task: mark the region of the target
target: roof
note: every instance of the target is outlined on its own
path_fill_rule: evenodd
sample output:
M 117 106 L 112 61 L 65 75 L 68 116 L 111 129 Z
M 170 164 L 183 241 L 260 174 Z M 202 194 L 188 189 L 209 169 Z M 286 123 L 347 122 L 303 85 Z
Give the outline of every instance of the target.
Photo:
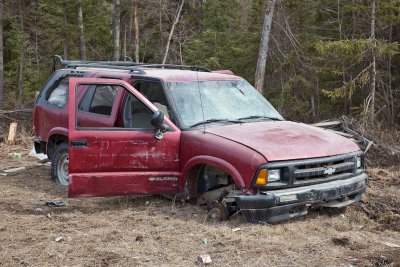
M 151 68 L 147 67 L 142 69 L 144 73 L 132 73 L 128 70 L 116 69 L 111 66 L 108 68 L 84 67 L 78 67 L 75 69 L 79 70 L 92 72 L 93 71 L 100 72 L 105 75 L 110 72 L 117 73 L 125 74 L 129 74 L 137 76 L 150 77 L 160 79 L 165 82 L 185 82 L 198 81 L 221 80 L 240 80 L 244 79 L 235 75 L 213 72 L 195 71 L 190 70 L 172 69 Z
M 242 78 L 238 76 L 234 75 L 224 74 L 211 72 L 207 72 L 187 70 L 163 69 L 143 69 L 147 73 L 142 76 L 159 78 L 165 82 L 184 82 L 197 81 L 220 80 L 241 80 Z

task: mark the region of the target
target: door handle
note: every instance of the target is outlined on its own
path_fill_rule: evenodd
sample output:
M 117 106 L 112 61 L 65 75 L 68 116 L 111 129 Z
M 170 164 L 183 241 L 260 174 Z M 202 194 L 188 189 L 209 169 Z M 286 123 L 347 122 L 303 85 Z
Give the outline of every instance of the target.
M 87 140 L 71 140 L 71 147 L 76 148 L 83 147 L 87 147 Z

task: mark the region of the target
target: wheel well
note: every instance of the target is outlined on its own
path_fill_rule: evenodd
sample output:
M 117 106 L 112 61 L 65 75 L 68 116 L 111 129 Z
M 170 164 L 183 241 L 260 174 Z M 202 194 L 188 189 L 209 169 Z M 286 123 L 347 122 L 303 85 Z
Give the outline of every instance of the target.
M 47 153 L 49 159 L 53 159 L 52 158 L 56 149 L 58 145 L 65 142 L 66 143 L 68 143 L 68 137 L 64 135 L 58 134 L 53 134 L 55 135 L 51 135 L 48 139 L 46 154 Z
M 226 186 L 230 184 L 234 184 L 232 177 L 228 173 L 221 169 L 211 165 L 207 164 L 198 164 L 200 165 L 193 166 L 190 170 L 187 177 L 186 184 L 186 188 L 190 198 L 193 198 L 199 196 L 203 193 L 213 189 L 217 189 L 217 188 L 222 186 Z

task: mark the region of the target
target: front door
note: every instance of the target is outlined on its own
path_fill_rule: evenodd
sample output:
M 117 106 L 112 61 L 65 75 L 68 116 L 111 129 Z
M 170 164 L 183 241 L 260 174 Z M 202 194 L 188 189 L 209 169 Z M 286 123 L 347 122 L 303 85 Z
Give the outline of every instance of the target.
M 126 82 L 113 79 L 87 78 L 71 78 L 69 85 L 69 135 L 69 173 L 71 181 L 69 187 L 69 197 L 88 196 L 103 196 L 137 194 L 175 193 L 179 191 L 179 152 L 180 130 L 166 117 L 164 122 L 171 128 L 164 134 L 162 139 L 155 138 L 156 130 L 151 124 L 151 119 L 157 108 Z M 76 92 L 82 88 L 89 88 L 78 104 Z

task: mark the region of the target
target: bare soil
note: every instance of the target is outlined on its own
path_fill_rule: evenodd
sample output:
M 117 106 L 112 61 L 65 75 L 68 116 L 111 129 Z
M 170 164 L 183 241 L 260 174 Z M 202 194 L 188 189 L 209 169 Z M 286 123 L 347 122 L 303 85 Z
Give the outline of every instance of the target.
M 195 261 L 200 254 L 209 254 L 215 266 L 400 266 L 400 237 L 400 168 L 368 170 L 372 182 L 362 202 L 349 207 L 342 214 L 328 210 L 316 210 L 301 218 L 275 225 L 262 224 L 254 225 L 245 223 L 240 215 L 234 215 L 228 222 L 212 223 L 206 221 L 205 209 L 159 197 L 122 197 L 67 199 L 67 188 L 51 182 L 49 165 L 37 165 L 37 160 L 28 156 L 28 150 L 23 147 L 0 144 L 0 171 L 10 167 L 26 166 L 26 170 L 0 177 L 0 266 L 187 266 L 200 265 Z M 67 201 L 68 207 L 48 207 L 45 202 L 55 199 Z M 21 158 L 15 158 L 11 152 L 22 152 Z M 59 237 L 65 237 L 60 243 L 54 240 Z

